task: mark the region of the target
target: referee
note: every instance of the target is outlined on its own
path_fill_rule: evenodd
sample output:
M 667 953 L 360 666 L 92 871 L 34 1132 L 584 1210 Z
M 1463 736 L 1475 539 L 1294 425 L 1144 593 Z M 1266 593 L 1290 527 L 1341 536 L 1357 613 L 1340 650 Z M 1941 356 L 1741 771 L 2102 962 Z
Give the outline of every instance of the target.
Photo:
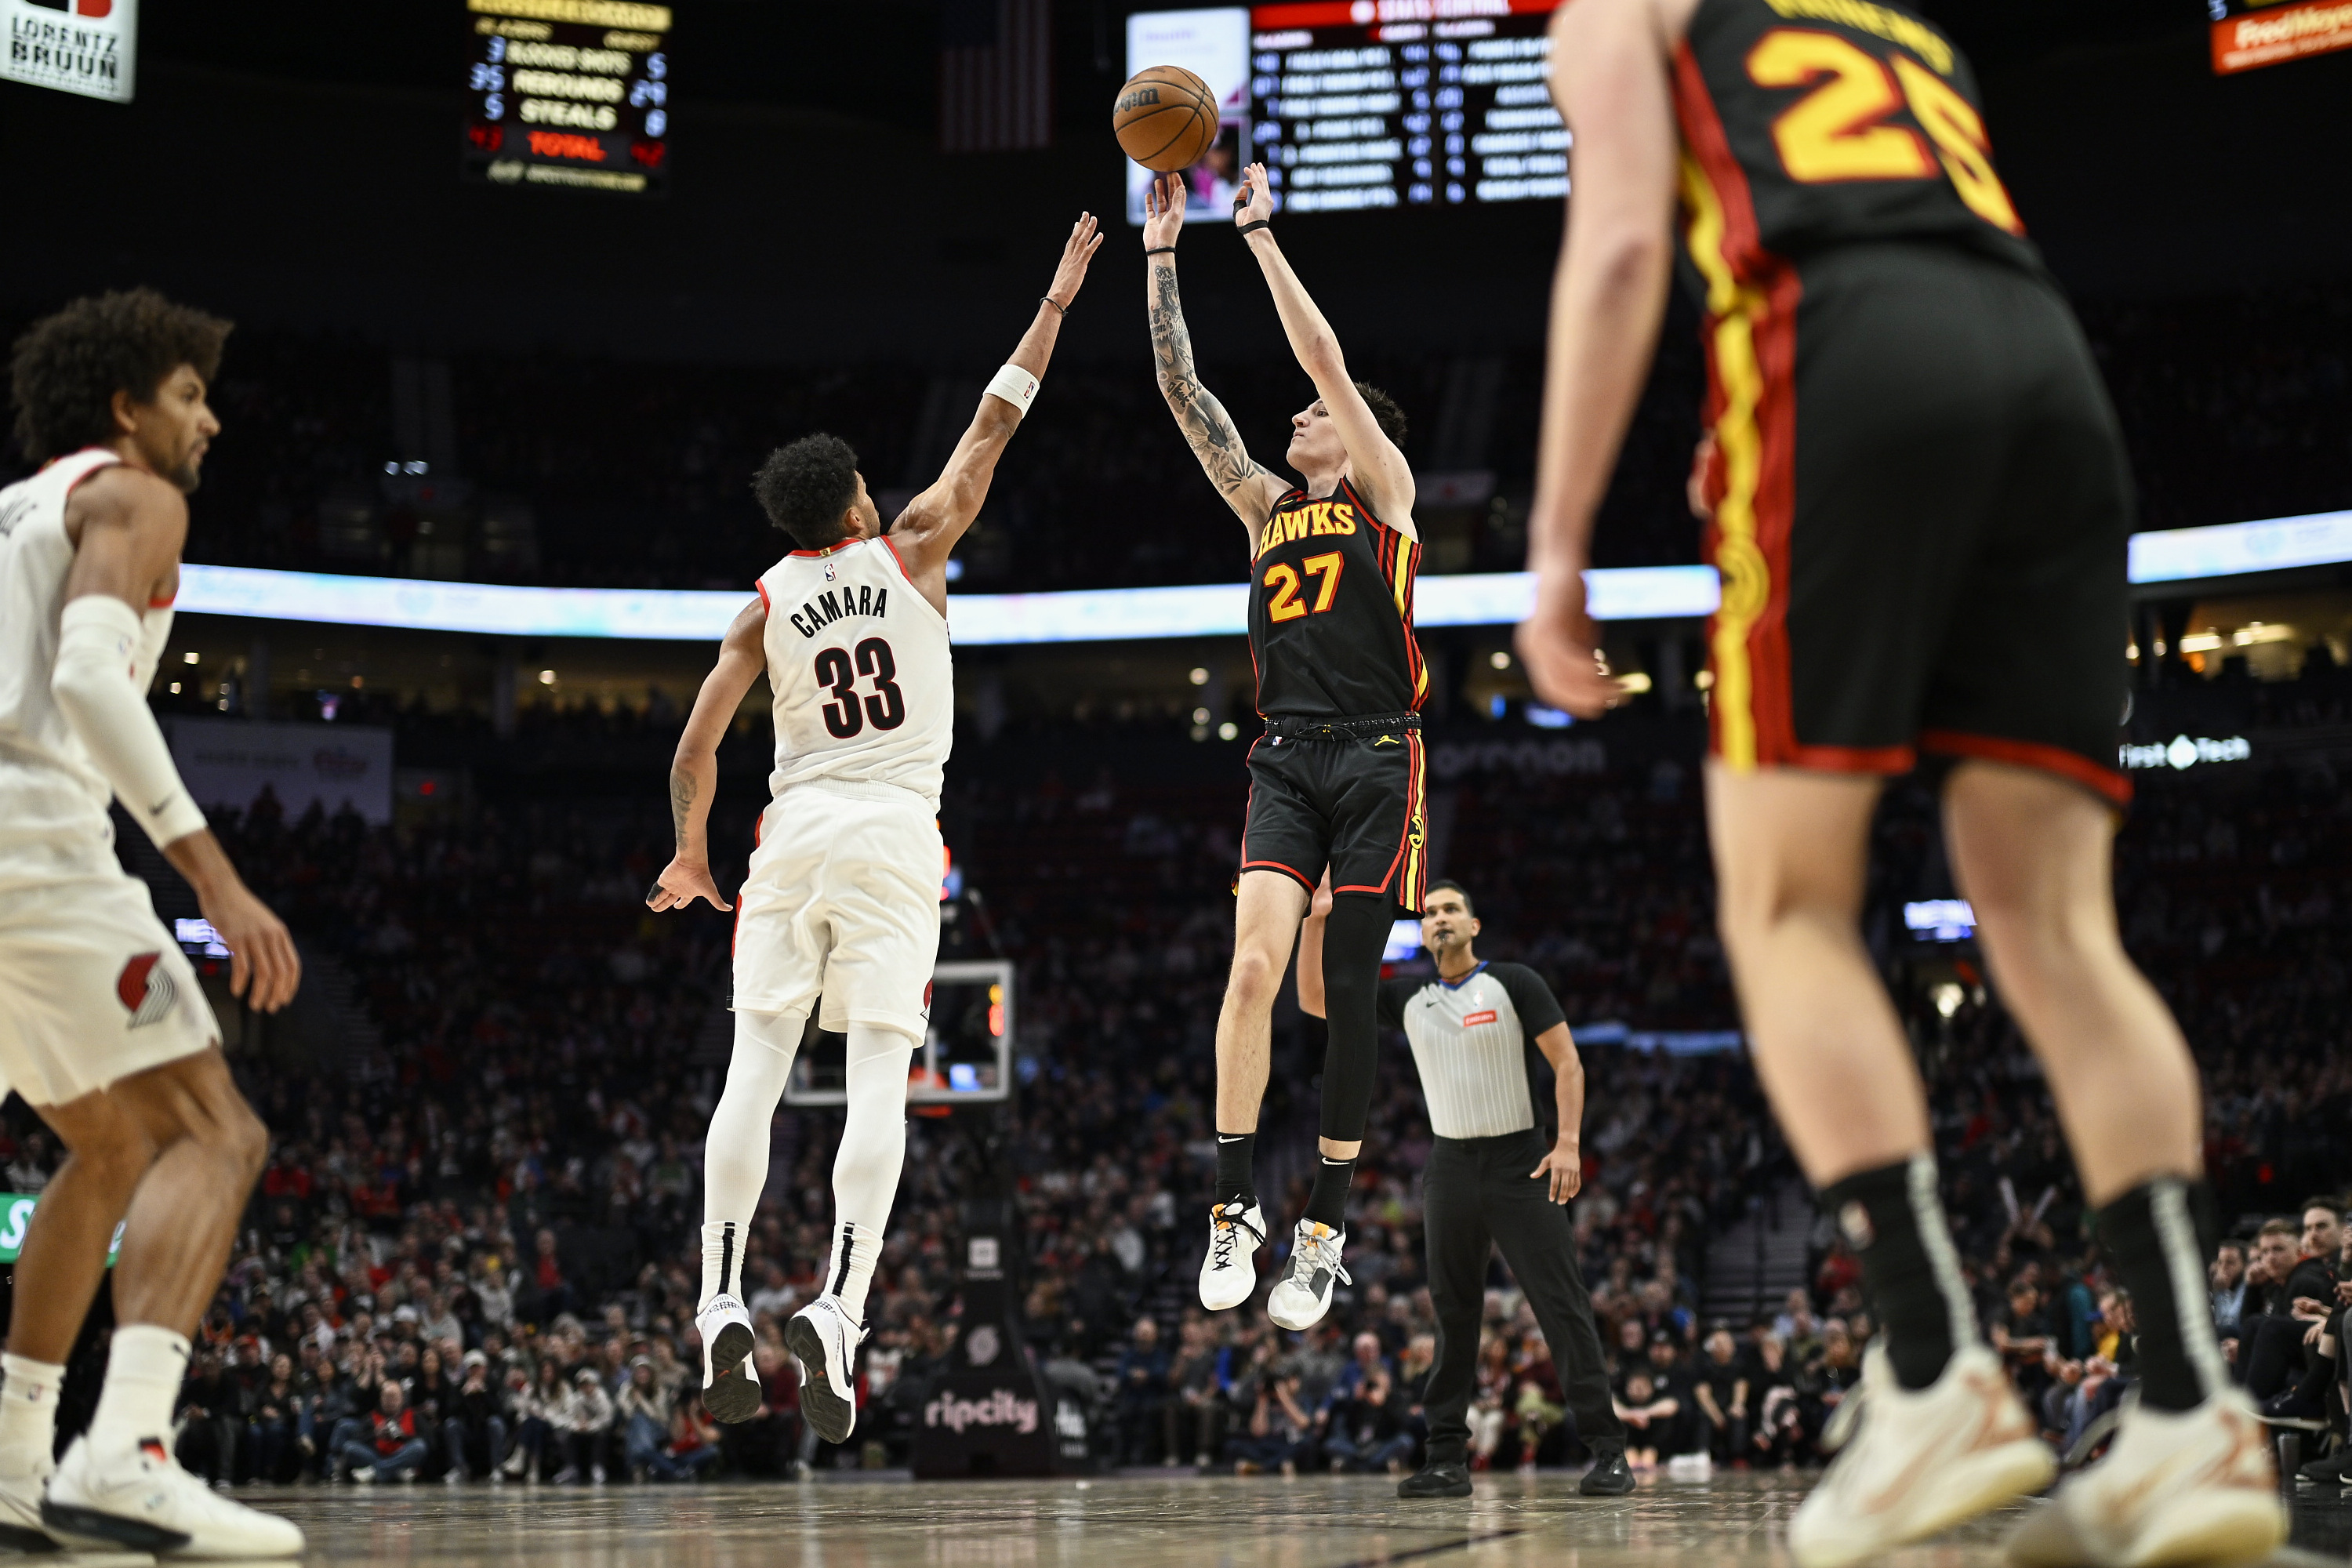
M 1424 1392 L 1430 1446 L 1423 1469 L 1399 1484 L 1402 1498 L 1468 1496 L 1466 1412 L 1473 1394 L 1489 1248 L 1496 1243 L 1534 1310 L 1551 1352 L 1578 1435 L 1597 1458 L 1579 1488 L 1586 1495 L 1622 1495 L 1635 1486 L 1624 1458 L 1625 1430 L 1615 1415 L 1590 1296 L 1577 1266 L 1573 1227 L 1564 1206 L 1580 1188 L 1584 1074 L 1561 1008 L 1541 979 L 1525 965 L 1480 962 L 1471 948 L 1481 927 L 1460 884 L 1443 879 L 1430 884 L 1423 904 L 1422 941 L 1436 959 L 1437 980 L 1382 980 L 1379 989 L 1379 1019 L 1406 1032 L 1423 1087 L 1434 1143 L 1424 1172 L 1424 1240 L 1431 1292 L 1438 1323 L 1438 1353 Z M 1322 926 L 1332 898 L 1327 876 L 1300 932 L 1297 994 L 1303 1012 L 1323 1016 Z M 1552 1065 L 1556 1078 L 1559 1137 L 1548 1151 L 1538 1127 L 1524 1052 L 1530 1038 Z

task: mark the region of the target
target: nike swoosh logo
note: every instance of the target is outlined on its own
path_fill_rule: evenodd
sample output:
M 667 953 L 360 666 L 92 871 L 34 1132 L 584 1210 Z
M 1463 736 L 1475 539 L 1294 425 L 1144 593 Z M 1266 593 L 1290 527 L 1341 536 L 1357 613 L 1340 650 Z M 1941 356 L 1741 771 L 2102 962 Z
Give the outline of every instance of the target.
M 164 801 L 157 803 L 150 808 L 150 816 L 159 816 L 171 803 L 173 797 L 167 796 Z
M 1228 1137 L 1218 1134 L 1217 1141 L 1221 1145 L 1241 1142 L 1245 1135 L 1240 1135 L 1233 1137 Z

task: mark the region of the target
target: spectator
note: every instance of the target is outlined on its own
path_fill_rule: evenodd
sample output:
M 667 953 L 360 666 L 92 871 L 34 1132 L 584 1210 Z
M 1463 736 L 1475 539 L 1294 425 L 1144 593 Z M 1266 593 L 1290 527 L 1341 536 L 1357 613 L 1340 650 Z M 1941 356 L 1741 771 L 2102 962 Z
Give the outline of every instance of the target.
M 1623 1376 L 1621 1388 L 1614 1397 L 1615 1412 L 1628 1428 L 1627 1463 L 1638 1473 L 1654 1473 L 1658 1468 L 1662 1448 L 1669 1457 L 1674 1451 L 1671 1436 L 1682 1413 L 1677 1400 L 1669 1394 L 1661 1395 L 1648 1369 L 1638 1365 Z
M 1245 1436 L 1230 1439 L 1226 1447 L 1234 1460 L 1234 1474 L 1244 1476 L 1274 1471 L 1287 1477 L 1297 1474 L 1299 1459 L 1310 1442 L 1314 1425 L 1299 1400 L 1301 1379 L 1297 1373 L 1271 1373 L 1257 1380 L 1254 1404 Z
M 268 1379 L 254 1398 L 246 1438 L 251 1479 L 266 1484 L 282 1484 L 292 1479 L 303 1456 L 295 1444 L 300 1419 L 292 1358 L 281 1352 L 271 1359 Z
M 1134 1465 L 1150 1462 L 1150 1449 L 1156 1445 L 1163 1460 L 1173 1464 L 1177 1451 L 1163 1415 L 1171 1400 L 1171 1360 L 1161 1342 L 1157 1321 L 1148 1316 L 1138 1320 L 1114 1373 L 1118 1402 L 1119 1463 Z
M 575 1394 L 565 1380 L 562 1365 L 551 1354 L 539 1360 L 535 1378 L 519 1368 L 510 1373 L 509 1387 L 520 1421 L 517 1451 L 522 1458 L 522 1476 L 532 1484 L 547 1478 L 551 1461 L 565 1468 L 556 1479 L 576 1479 L 577 1468 L 570 1468 L 569 1436 L 573 1429 Z
M 593 1367 L 583 1365 L 573 1375 L 573 1396 L 567 1408 L 568 1421 L 563 1432 L 566 1464 L 554 1479 L 557 1485 L 584 1479 L 600 1486 L 608 1479 L 604 1458 L 615 1419 L 614 1405 Z
M 352 1436 L 338 1450 L 337 1460 L 354 1482 L 414 1481 L 427 1455 L 427 1443 L 419 1434 L 415 1412 L 408 1408 L 399 1382 L 387 1378 L 379 1384 L 377 1409 L 369 1418 L 366 1436 Z
M 508 1406 L 499 1384 L 492 1379 L 488 1354 L 479 1349 L 464 1352 L 461 1379 L 443 1404 L 442 1432 L 447 1463 L 446 1478 L 454 1483 L 479 1475 L 494 1482 L 502 1480 L 509 1431 Z
M 1315 1417 L 1324 1450 L 1335 1470 L 1402 1473 L 1415 1445 L 1414 1435 L 1402 1429 L 1393 1405 L 1396 1385 L 1395 1373 L 1382 1352 L 1379 1336 L 1368 1331 L 1358 1334 L 1351 1346 L 1352 1359 L 1339 1371 Z
M 1748 1422 L 1751 1373 L 1727 1323 L 1718 1322 L 1709 1327 L 1691 1391 L 1708 1426 L 1704 1435 L 1709 1454 L 1717 1462 L 1745 1464 L 1748 1443 Z
M 2243 1243 L 2227 1239 L 2221 1244 L 2209 1271 L 2212 1310 L 2219 1336 L 2224 1340 L 2237 1339 L 2247 1290 L 2247 1254 Z

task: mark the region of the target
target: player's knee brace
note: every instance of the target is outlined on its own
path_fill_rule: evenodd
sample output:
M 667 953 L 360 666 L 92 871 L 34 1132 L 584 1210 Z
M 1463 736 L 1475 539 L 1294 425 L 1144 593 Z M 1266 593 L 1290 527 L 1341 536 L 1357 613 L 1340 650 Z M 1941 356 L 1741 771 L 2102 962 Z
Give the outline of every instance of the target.
M 1326 925 L 1323 957 L 1328 1036 L 1322 1099 L 1321 1136 L 1340 1142 L 1361 1141 L 1369 1116 L 1378 1050 L 1376 1006 L 1380 963 L 1394 917 L 1392 904 L 1385 895 L 1338 894 Z

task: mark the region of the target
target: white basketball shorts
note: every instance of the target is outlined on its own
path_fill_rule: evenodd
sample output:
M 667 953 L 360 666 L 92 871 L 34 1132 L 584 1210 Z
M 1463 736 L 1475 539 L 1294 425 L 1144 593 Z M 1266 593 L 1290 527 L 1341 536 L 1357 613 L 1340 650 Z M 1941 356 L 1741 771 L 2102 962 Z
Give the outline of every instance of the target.
M 203 1051 L 218 1041 L 221 1031 L 187 957 L 156 915 L 148 886 L 121 870 L 109 846 L 98 844 L 93 853 L 72 856 L 70 868 L 48 855 L 36 878 L 26 867 L 0 864 L 0 1075 L 34 1107 L 66 1103 L 149 1068 Z
M 938 951 L 943 849 L 935 810 L 922 796 L 889 785 L 811 784 L 788 789 L 761 814 L 757 844 L 738 901 L 733 964 L 735 1011 L 804 1015 L 821 995 L 820 1027 L 843 1033 L 854 1024 L 893 1029 L 920 1044 L 927 1034 L 930 984 Z

